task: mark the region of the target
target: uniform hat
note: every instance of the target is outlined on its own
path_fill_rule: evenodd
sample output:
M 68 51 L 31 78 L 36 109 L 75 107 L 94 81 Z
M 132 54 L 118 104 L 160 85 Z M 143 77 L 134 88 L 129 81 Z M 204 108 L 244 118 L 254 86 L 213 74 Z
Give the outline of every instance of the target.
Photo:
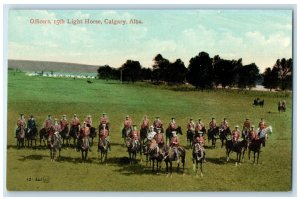
M 215 119 L 213 116 L 212 119 Z
M 201 121 L 201 118 L 200 118 L 197 120 Z
M 66 117 L 65 113 L 63 116 L 64 117 Z
M 173 116 L 171 119 L 175 119 Z
M 91 117 L 90 113 L 87 117 Z
M 192 116 L 190 119 L 191 120 L 193 120 Z
M 58 121 L 59 120 L 55 118 L 54 121 Z
M 75 114 L 72 116 L 77 116 L 77 114 Z
M 106 113 L 102 113 L 102 115 L 106 115 Z
M 83 124 L 86 124 L 86 121 L 84 121 Z
M 31 115 L 29 116 L 32 118 L 35 116 Z
M 24 116 L 23 112 L 22 114 L 21 112 L 20 116 Z
M 129 118 L 129 115 L 126 115 L 126 118 Z
M 236 124 L 235 128 L 239 128 L 238 124 L 237 126 Z
M 50 113 L 49 115 L 48 113 L 48 117 L 51 117 Z
M 159 119 L 161 117 L 157 116 L 156 119 Z
M 256 126 L 252 125 L 251 128 L 254 128 Z

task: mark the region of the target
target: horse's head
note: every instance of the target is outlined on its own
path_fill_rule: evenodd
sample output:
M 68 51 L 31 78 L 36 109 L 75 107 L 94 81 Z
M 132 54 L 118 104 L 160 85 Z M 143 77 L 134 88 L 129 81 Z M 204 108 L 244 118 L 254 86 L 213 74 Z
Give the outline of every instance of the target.
M 270 134 L 272 134 L 272 129 L 273 131 L 271 124 L 267 129 Z

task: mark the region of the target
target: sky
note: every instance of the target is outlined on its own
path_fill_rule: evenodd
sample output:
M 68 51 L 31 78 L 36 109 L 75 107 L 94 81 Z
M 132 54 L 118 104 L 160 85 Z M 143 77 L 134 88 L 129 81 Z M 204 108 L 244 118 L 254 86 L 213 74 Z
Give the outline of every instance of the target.
M 179 58 L 188 66 L 189 60 L 200 52 L 205 51 L 212 57 L 218 55 L 224 59 L 237 59 L 242 58 L 244 65 L 255 63 L 260 69 L 261 74 L 266 67 L 272 67 L 278 58 L 292 58 L 292 10 L 262 10 L 238 9 L 234 10 L 226 9 L 222 10 L 218 9 L 162 10 L 15 10 L 11 9 L 9 13 L 8 22 L 8 59 L 15 59 L 67 62 L 96 65 L 109 65 L 113 67 L 119 67 L 129 59 L 139 61 L 143 67 L 151 67 L 155 56 L 159 54 L 172 62 Z M 125 20 L 128 24 L 105 24 L 110 20 Z M 85 24 L 85 19 L 102 21 L 102 24 Z M 49 20 L 51 24 L 43 24 L 31 23 L 35 20 Z M 141 20 L 143 24 L 130 24 L 131 19 Z M 64 20 L 64 24 L 56 25 L 53 20 Z M 74 25 L 67 21 L 77 20 L 82 23 Z

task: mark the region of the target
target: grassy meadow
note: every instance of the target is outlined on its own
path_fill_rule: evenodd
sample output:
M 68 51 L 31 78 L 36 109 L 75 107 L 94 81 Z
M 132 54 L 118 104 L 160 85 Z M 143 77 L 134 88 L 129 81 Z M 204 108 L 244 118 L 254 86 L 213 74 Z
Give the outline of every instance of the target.
M 292 94 L 287 95 L 277 92 L 261 92 L 230 90 L 199 91 L 189 90 L 175 90 L 171 87 L 154 86 L 147 83 L 127 84 L 121 84 L 115 81 L 94 80 L 92 84 L 88 84 L 85 79 L 52 78 L 40 77 L 29 77 L 22 73 L 15 73 L 9 72 L 8 77 L 7 168 L 7 190 L 12 191 L 152 191 L 182 191 L 186 192 L 229 191 L 290 191 L 292 187 Z M 185 173 L 177 173 L 175 168 L 172 176 L 165 174 L 165 163 L 162 164 L 162 171 L 157 175 L 152 173 L 151 168 L 146 166 L 145 162 L 138 161 L 135 165 L 121 163 L 121 159 L 128 156 L 126 149 L 122 144 L 121 131 L 123 120 L 128 113 L 135 124 L 140 124 L 146 113 L 152 122 L 156 116 L 160 116 L 164 124 L 167 125 L 171 117 L 175 117 L 177 124 L 183 128 L 184 135 L 180 137 L 180 144 L 186 145 L 186 125 L 191 116 L 196 120 L 201 117 L 206 127 L 213 116 L 219 124 L 225 116 L 228 120 L 231 128 L 238 124 L 241 128 L 246 116 L 257 127 L 259 121 L 262 116 L 268 125 L 273 125 L 273 134 L 269 136 L 266 147 L 262 149 L 259 164 L 255 165 L 246 158 L 242 165 L 235 166 L 236 153 L 230 155 L 231 160 L 226 163 L 225 154 L 225 149 L 220 147 L 221 143 L 217 140 L 217 149 L 210 149 L 210 144 L 206 150 L 207 160 L 203 167 L 204 177 L 196 177 L 193 171 L 190 148 L 187 152 Z M 16 123 L 20 113 L 24 113 L 27 121 L 29 114 L 34 115 L 39 125 L 42 125 L 48 114 L 60 119 L 63 114 L 67 115 L 69 121 L 75 112 L 81 121 L 89 114 L 91 114 L 95 125 L 103 112 L 107 113 L 111 124 L 111 136 L 112 150 L 108 155 L 107 163 L 99 163 L 96 147 L 93 146 L 87 163 L 82 163 L 81 154 L 73 149 L 63 149 L 61 153 L 62 157 L 56 162 L 51 162 L 48 149 L 43 148 L 31 149 L 27 148 L 19 150 L 16 147 L 15 133 Z M 277 103 L 283 96 L 287 103 L 287 112 L 278 114 L 277 109 Z M 253 101 L 257 96 L 265 100 L 265 107 L 261 108 L 252 106 Z M 44 178 L 43 181 L 29 181 L 29 178 L 37 178 Z

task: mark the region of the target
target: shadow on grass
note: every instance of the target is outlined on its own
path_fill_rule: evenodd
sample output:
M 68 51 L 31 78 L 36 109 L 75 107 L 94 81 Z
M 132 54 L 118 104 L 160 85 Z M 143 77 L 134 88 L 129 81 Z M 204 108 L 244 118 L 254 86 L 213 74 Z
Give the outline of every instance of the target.
M 50 156 L 42 155 L 29 155 L 27 156 L 22 156 L 23 158 L 18 159 L 19 161 L 34 160 L 43 160 L 43 158 L 45 158 L 49 157 L 50 159 Z

